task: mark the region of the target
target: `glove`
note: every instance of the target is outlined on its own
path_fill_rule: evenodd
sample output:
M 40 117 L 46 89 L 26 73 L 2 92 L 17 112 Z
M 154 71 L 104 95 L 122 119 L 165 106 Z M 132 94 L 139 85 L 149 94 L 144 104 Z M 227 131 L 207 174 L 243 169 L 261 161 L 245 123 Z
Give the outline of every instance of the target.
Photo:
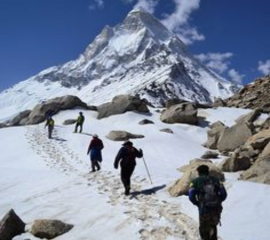
M 140 153 L 143 154 L 143 150 L 141 149 L 139 149 Z
M 114 164 L 114 168 L 117 169 L 118 169 L 118 165 L 116 164 Z

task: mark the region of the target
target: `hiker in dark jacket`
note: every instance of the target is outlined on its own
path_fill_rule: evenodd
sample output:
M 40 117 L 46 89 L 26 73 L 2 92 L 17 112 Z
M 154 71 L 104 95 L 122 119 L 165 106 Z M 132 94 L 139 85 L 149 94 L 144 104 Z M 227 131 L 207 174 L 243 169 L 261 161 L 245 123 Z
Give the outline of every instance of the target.
M 99 139 L 97 134 L 94 134 L 92 139 L 89 145 L 87 153 L 88 155 L 90 152 L 90 158 L 91 162 L 92 172 L 99 171 L 101 168 L 99 163 L 102 161 L 102 155 L 101 151 L 104 147 L 102 140 Z
M 48 138 L 51 139 L 52 138 L 52 134 L 54 127 L 54 119 L 53 121 L 52 117 L 49 117 L 46 122 L 45 127 L 45 128 L 48 127 Z
M 130 189 L 130 179 L 136 165 L 136 157 L 141 158 L 143 155 L 142 149 L 138 150 L 134 147 L 133 148 L 133 143 L 129 141 L 126 141 L 123 145 L 123 146 L 119 151 L 115 159 L 114 164 L 115 169 L 117 169 L 120 161 L 121 171 L 121 180 L 124 186 L 125 190 L 125 195 L 129 195 Z
M 226 199 L 227 195 L 226 190 L 223 185 L 218 178 L 209 175 L 209 167 L 206 165 L 202 165 L 197 168 L 199 177 L 193 180 L 190 186 L 189 193 L 189 198 L 192 203 L 198 207 L 199 213 L 199 232 L 202 240 L 218 240 L 217 231 L 217 226 L 220 221 L 221 214 L 222 210 L 222 202 Z
M 83 129 L 83 125 L 85 118 L 82 112 L 80 112 L 78 118 L 77 118 L 74 132 L 77 133 L 78 127 L 80 127 L 80 131 L 79 132 L 81 133 Z

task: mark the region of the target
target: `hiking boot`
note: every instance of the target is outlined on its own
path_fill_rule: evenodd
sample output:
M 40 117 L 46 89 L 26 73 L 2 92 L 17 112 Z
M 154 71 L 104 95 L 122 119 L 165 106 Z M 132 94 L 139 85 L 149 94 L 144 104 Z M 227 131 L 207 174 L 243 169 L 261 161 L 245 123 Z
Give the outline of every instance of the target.
M 125 194 L 127 197 L 130 193 L 130 188 L 126 188 L 125 190 Z
M 97 172 L 95 171 L 97 170 L 93 169 L 89 172 Z

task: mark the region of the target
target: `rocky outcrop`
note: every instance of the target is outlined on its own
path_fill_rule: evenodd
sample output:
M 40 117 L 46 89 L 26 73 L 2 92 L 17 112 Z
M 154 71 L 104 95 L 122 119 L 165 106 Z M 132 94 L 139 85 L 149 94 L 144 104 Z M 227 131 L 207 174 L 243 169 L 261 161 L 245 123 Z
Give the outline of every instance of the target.
M 172 98 L 174 99 L 170 99 L 165 102 L 165 106 L 167 109 L 174 105 L 175 105 L 187 102 L 187 101 L 182 99 L 176 98 Z
M 253 109 L 260 108 L 262 109 L 262 112 L 266 113 L 270 113 L 270 100 L 269 96 L 270 88 L 270 75 L 260 78 L 256 79 L 253 83 L 246 85 L 236 94 L 229 98 L 225 100 L 226 106 L 230 107 L 247 108 Z
M 81 101 L 78 97 L 70 95 L 65 96 L 52 99 L 51 99 L 41 104 L 36 105 L 32 110 L 28 110 L 20 113 L 14 118 L 10 121 L 8 122 L 9 126 L 15 126 L 26 125 L 37 124 L 43 122 L 46 118 L 46 112 L 51 111 L 52 115 L 56 114 L 61 111 L 76 108 L 80 108 L 89 110 L 93 110 L 97 108 L 93 106 L 89 106 L 85 103 Z
M 120 95 L 115 97 L 114 97 L 110 103 L 106 103 L 99 106 L 98 107 L 98 117 L 96 118 L 100 119 L 114 115 L 119 114 L 121 114 L 130 111 L 136 111 L 142 113 L 148 113 L 149 111 L 146 102 L 142 100 L 137 96 L 124 95 Z
M 222 152 L 223 151 L 232 151 L 234 150 L 245 143 L 248 138 L 253 135 L 252 129 L 251 128 L 249 124 L 245 123 L 237 123 L 231 127 L 227 127 L 221 132 L 217 145 L 218 150 Z
M 218 121 L 209 126 L 210 129 L 207 132 L 207 142 L 203 145 L 207 148 L 212 149 L 217 149 L 217 144 L 219 139 L 222 132 L 226 127 L 222 122 Z
M 203 159 L 213 159 L 218 158 L 218 155 L 220 155 L 216 152 L 211 151 L 207 151 L 200 157 Z
M 180 171 L 184 171 L 184 173 L 182 177 L 174 183 L 174 185 L 169 188 L 169 192 L 171 196 L 175 197 L 188 194 L 187 193 L 190 185 L 190 182 L 198 176 L 197 170 L 198 166 L 199 166 L 203 164 L 208 166 L 209 167 L 210 175 L 216 177 L 222 181 L 226 180 L 225 179 L 224 175 L 221 171 L 221 170 L 216 167 L 214 163 L 213 163 L 209 160 L 197 159 L 193 159 L 195 160 L 190 161 L 190 164 L 186 166 L 181 167 Z
M 25 224 L 14 211 L 12 208 L 3 218 L 0 222 L 0 239 L 3 240 L 10 240 L 14 237 L 21 234 L 25 232 Z
M 106 137 L 111 140 L 114 141 L 126 141 L 130 139 L 143 138 L 144 138 L 144 136 L 139 134 L 134 134 L 124 131 L 111 131 Z
M 183 103 L 171 106 L 171 107 L 162 112 L 160 118 L 162 122 L 173 124 L 171 123 L 183 123 L 196 125 L 198 123 L 197 110 L 196 106 L 192 103 L 186 102 L 188 103 Z
M 73 227 L 73 225 L 64 223 L 58 220 L 54 220 L 38 219 L 40 220 L 35 220 L 31 228 L 31 233 L 35 236 L 39 238 L 41 238 L 52 239 L 56 237 L 64 234 L 71 230 Z

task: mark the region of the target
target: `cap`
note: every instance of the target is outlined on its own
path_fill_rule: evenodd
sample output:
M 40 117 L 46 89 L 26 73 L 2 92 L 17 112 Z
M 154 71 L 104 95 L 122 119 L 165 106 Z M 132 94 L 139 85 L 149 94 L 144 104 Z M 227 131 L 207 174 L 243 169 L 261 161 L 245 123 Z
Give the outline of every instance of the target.
M 98 137 L 98 135 L 96 134 L 91 135 L 94 137 Z
M 82 115 L 84 113 L 80 112 L 78 113 Z
M 134 144 L 132 142 L 128 140 L 129 141 L 126 141 L 121 145 L 126 146 L 132 146 Z

